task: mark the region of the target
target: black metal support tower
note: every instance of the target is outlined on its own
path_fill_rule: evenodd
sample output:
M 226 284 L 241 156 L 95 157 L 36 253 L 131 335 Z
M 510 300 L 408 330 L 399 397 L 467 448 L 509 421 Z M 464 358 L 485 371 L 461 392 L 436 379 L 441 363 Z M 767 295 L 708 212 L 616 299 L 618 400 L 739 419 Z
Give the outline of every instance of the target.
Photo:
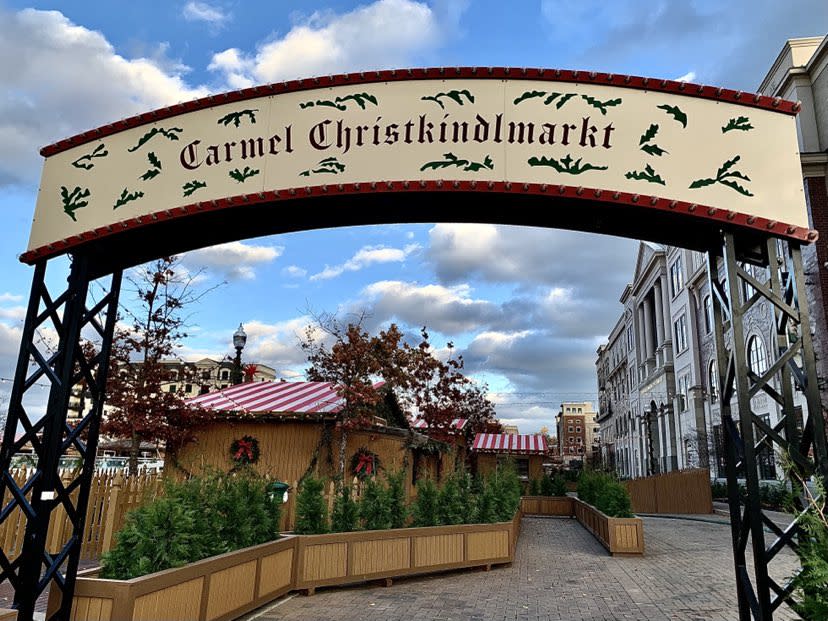
M 20 510 L 25 514 L 26 529 L 22 550 L 0 550 L 0 581 L 8 579 L 15 590 L 14 605 L 21 621 L 32 619 L 36 601 L 50 583 L 64 595 L 61 606 L 53 618 L 69 619 L 97 445 L 111 343 L 116 318 L 121 279 L 120 270 L 110 276 L 102 298 L 88 307 L 91 261 L 84 255 L 74 255 L 67 286 L 56 297 L 50 293 L 46 281 L 46 260 L 36 265 L 22 337 L 0 457 L 0 494 L 3 504 L 0 514 L 0 524 Z M 38 465 L 20 485 L 12 476 L 10 468 L 13 455 L 28 443 L 32 446 Z M 91 409 L 76 422 L 66 423 L 71 389 L 80 383 L 91 396 Z M 50 519 L 59 507 L 63 508 L 72 526 L 71 532 L 56 545 L 46 546 Z M 60 458 L 69 455 L 80 460 L 80 467 L 61 478 Z M 49 389 L 45 411 L 33 396 L 35 386 L 47 382 Z M 84 354 L 81 334 L 95 344 L 95 353 Z
M 796 551 L 799 517 L 784 531 L 770 520 L 761 507 L 757 453 L 770 445 L 790 466 L 785 473 L 795 491 L 801 489 L 801 480 L 815 474 L 828 475 L 828 461 L 823 415 L 819 396 L 800 245 L 769 238 L 761 241 L 740 239 L 729 233 L 724 233 L 721 247 L 711 248 L 708 254 L 708 273 L 713 302 L 714 334 L 716 349 L 722 424 L 724 431 L 733 552 L 740 621 L 769 621 L 783 601 L 793 602 L 791 581 L 781 572 L 774 572 L 774 559 L 786 546 Z M 767 369 L 751 369 L 746 350 L 746 317 L 757 305 L 765 303 L 773 309 L 776 346 Z M 781 419 L 772 428 L 751 410 L 751 399 L 762 391 L 781 406 Z M 808 409 L 808 417 L 801 432 L 797 424 L 794 403 L 794 380 L 804 394 Z M 748 494 L 744 505 L 739 499 L 738 478 L 744 478 Z M 774 534 L 766 543 L 765 528 Z M 747 563 L 750 555 L 753 567 L 752 577 Z M 747 264 L 757 266 L 760 270 L 747 270 Z

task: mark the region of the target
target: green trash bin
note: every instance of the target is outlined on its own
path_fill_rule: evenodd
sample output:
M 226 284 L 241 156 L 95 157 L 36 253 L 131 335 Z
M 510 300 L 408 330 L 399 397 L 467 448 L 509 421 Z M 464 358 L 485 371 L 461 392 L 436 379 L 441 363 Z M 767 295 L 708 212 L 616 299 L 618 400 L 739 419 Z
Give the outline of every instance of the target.
M 286 483 L 277 481 L 272 483 L 268 487 L 268 492 L 272 499 L 278 499 L 283 504 L 287 502 L 288 498 L 288 493 L 291 487 Z

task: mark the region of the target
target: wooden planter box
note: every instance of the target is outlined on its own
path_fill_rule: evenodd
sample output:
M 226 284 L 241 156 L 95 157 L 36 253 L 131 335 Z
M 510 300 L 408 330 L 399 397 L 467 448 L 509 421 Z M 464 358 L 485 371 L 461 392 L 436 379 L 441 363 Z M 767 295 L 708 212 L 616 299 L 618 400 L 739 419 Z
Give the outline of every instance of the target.
M 573 505 L 574 498 L 567 496 L 524 496 L 521 500 L 521 512 L 526 515 L 573 517 L 574 513 Z
M 616 518 L 607 516 L 592 506 L 578 499 L 573 499 L 574 515 L 577 520 L 598 539 L 612 555 L 619 554 L 640 555 L 644 554 L 644 543 L 643 524 L 641 519 L 637 517 L 629 518 Z
M 201 560 L 180 568 L 170 569 L 129 580 L 109 580 L 96 577 L 97 569 L 78 573 L 71 617 L 74 621 L 156 621 L 230 621 L 293 590 L 303 589 L 311 592 L 317 587 L 345 584 L 456 569 L 509 563 L 513 562 L 521 515 L 519 510 L 511 522 L 301 536 L 286 536 L 276 541 Z M 60 605 L 59 589 L 51 589 L 47 617 Z
M 224 621 L 234 619 L 290 591 L 292 587 L 296 540 L 295 536 L 285 536 L 279 540 L 205 559 L 187 565 L 128 580 L 113 580 L 94 577 L 97 569 L 78 573 L 71 617 L 74 621 L 151 621 L 161 619 L 172 621 Z M 59 589 L 50 589 L 47 618 L 56 610 L 60 603 Z
M 512 562 L 520 521 L 520 511 L 511 522 L 415 528 L 302 536 L 297 538 L 297 559 L 295 588 L 313 591 L 316 587 L 337 585 L 462 568 L 494 565 Z

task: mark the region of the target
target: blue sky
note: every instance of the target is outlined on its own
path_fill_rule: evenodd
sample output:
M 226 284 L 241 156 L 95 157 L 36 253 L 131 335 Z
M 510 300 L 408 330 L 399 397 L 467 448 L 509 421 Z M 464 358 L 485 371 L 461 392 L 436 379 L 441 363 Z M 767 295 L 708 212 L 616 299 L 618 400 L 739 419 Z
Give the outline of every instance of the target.
M 501 65 L 569 68 L 680 79 L 750 91 L 755 90 L 787 38 L 822 35 L 828 30 L 828 7 L 823 0 L 769 1 L 550 0 L 505 2 L 489 0 L 270 1 L 33 2 L 0 1 L 0 214 L 0 378 L 11 377 L 32 270 L 16 260 L 26 245 L 42 162 L 38 148 L 50 142 L 136 113 L 205 95 L 255 84 L 337 72 L 413 66 Z M 303 363 L 297 340 L 310 311 L 346 314 L 367 311 L 372 329 L 396 320 L 411 335 L 427 324 L 440 348 L 451 339 L 475 378 L 490 383 L 502 419 L 518 423 L 525 433 L 550 425 L 561 400 L 596 400 L 595 351 L 622 310 L 617 298 L 632 275 L 636 242 L 562 231 L 443 223 L 325 230 L 254 239 L 190 253 L 183 258 L 188 270 L 205 269 L 204 286 L 227 281 L 198 307 L 182 357 L 230 354 L 230 335 L 241 321 L 251 335 L 245 358 L 266 362 L 288 378 L 301 374 Z M 65 276 L 63 263 L 50 269 L 55 283 Z M 0 410 L 10 384 L 0 382 Z

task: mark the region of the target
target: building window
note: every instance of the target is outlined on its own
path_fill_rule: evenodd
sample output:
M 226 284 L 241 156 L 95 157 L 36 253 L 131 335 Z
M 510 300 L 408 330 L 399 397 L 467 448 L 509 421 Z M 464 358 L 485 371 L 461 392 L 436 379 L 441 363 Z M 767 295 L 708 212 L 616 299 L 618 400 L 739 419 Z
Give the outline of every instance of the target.
M 202 385 L 200 389 L 200 394 L 205 394 L 209 392 L 210 390 L 209 386 L 207 385 Z
M 773 448 L 770 440 L 766 439 L 761 443 L 761 447 L 757 453 L 757 459 L 759 467 L 760 478 L 766 480 L 776 480 L 776 472 L 774 454 Z M 764 414 L 760 416 L 765 425 L 770 426 L 770 418 L 769 414 Z M 757 433 L 760 437 L 763 433 L 757 429 Z
M 748 364 L 751 371 L 760 376 L 764 374 L 768 368 L 768 362 L 764 344 L 761 339 L 756 335 L 752 335 L 748 341 L 747 354 L 748 352 Z
M 633 332 L 633 328 L 631 325 L 627 327 L 627 348 L 628 352 L 632 352 L 634 345 Z
M 756 292 L 755 288 L 750 284 L 746 281 L 740 278 L 739 280 L 742 288 L 743 298 L 746 301 L 752 297 Z M 742 268 L 749 274 L 753 276 L 757 276 L 752 266 L 741 264 Z
M 169 387 L 168 391 L 171 393 L 175 393 L 177 390 L 177 385 L 175 384 L 171 384 Z
M 576 433 L 581 433 L 581 427 L 579 426 L 578 425 L 575 429 Z
M 689 375 L 683 375 L 679 380 L 679 403 L 680 411 L 684 412 L 688 410 L 689 384 Z
M 705 333 L 707 334 L 711 333 L 713 325 L 713 317 L 712 300 L 710 294 L 704 298 L 703 304 L 704 316 Z
M 221 389 L 224 389 L 228 387 L 228 384 L 224 383 L 225 384 L 221 384 Z
M 210 371 L 208 370 L 204 370 L 206 371 L 202 371 L 201 376 L 202 380 L 209 380 L 210 378 Z
M 514 460 L 518 476 L 523 479 L 529 479 L 529 459 L 526 457 L 519 457 Z
M 670 267 L 671 291 L 673 298 L 677 295 L 683 287 L 683 276 L 681 256 L 679 255 L 674 263 Z
M 676 343 L 676 353 L 680 353 L 687 349 L 686 315 L 682 314 L 674 323 Z
M 716 360 L 711 360 L 708 369 L 708 389 L 711 403 L 716 403 L 718 399 L 718 380 L 719 382 Z
M 228 380 L 229 378 L 229 370 L 225 369 L 221 371 L 221 380 Z
M 193 385 L 191 384 L 185 384 L 185 393 L 189 394 L 190 393 L 191 393 L 193 389 Z
M 569 438 L 569 442 L 570 444 L 574 444 L 575 442 L 575 438 L 571 436 Z
M 568 428 L 568 432 L 573 434 L 574 430 L 573 426 L 569 426 Z

